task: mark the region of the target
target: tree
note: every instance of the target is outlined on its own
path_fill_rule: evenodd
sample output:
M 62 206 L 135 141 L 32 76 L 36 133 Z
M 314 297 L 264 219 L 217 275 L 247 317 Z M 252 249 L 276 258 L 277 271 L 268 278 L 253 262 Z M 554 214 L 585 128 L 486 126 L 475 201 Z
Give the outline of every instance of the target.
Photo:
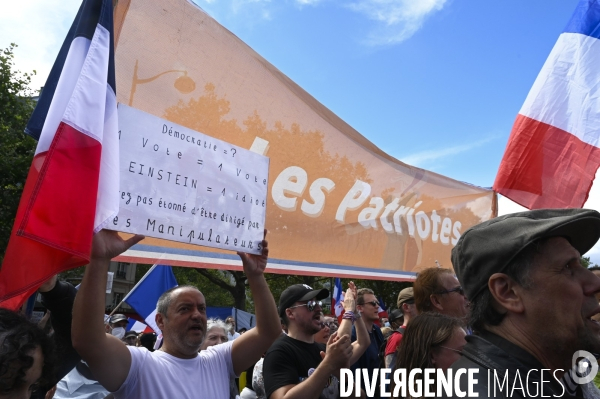
M 582 256 L 580 259 L 580 261 L 583 267 L 587 268 L 594 267 L 599 267 L 600 265 L 592 263 L 592 262 L 589 256 L 587 257 Z
M 29 87 L 31 80 L 31 76 L 36 73 L 23 73 L 14 70 L 13 53 L 16 45 L 12 44 L 7 48 L 0 50 L 0 146 L 2 153 L 0 160 L 0 255 L 2 259 L 8 243 L 22 192 L 36 147 L 36 141 L 24 134 L 24 128 L 35 106 L 35 101 L 31 98 L 34 93 Z

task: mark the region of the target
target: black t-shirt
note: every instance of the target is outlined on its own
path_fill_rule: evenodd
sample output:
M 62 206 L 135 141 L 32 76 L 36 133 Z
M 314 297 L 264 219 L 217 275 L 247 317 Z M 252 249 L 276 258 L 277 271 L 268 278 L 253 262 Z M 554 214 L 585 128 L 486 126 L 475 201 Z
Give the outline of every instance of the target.
M 265 358 L 263 365 L 263 374 L 267 398 L 279 388 L 292 384 L 298 384 L 307 379 L 318 366 L 322 360 L 320 354 L 321 351 L 325 351 L 326 346 L 324 344 L 314 343 L 311 344 L 291 338 L 286 334 L 277 339 L 267 352 Z M 336 377 L 331 376 L 318 399 L 335 399 L 339 398 L 339 382 Z

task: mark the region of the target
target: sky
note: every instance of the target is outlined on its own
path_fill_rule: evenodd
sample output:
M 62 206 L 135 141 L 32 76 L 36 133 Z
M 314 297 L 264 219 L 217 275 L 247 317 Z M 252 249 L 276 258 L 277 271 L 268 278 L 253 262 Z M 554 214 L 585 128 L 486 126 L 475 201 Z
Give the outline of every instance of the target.
M 457 0 L 193 0 L 198 5 L 303 88 L 384 151 L 404 162 L 482 187 L 492 186 L 515 118 L 543 64 L 575 8 L 578 0 L 505 0 L 501 1 Z M 80 0 L 22 0 L 5 4 L 0 19 L 0 49 L 16 42 L 15 63 L 22 72 L 37 71 L 32 87 L 37 88 L 43 85 L 62 42 L 80 4 Z M 499 200 L 499 213 L 504 214 L 525 209 L 502 196 Z M 600 183 L 594 187 L 585 206 L 600 210 Z M 588 253 L 593 262 L 600 264 L 600 244 Z

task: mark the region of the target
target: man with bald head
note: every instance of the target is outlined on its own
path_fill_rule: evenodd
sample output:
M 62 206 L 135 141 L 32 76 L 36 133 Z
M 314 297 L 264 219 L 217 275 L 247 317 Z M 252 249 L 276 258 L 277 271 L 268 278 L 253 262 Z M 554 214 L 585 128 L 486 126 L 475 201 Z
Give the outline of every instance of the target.
M 574 383 L 572 368 L 574 355 L 580 350 L 600 354 L 600 324 L 591 319 L 600 312 L 600 306 L 595 295 L 600 292 L 600 279 L 580 263 L 580 256 L 594 246 L 600 236 L 600 212 L 582 209 L 544 209 L 501 216 L 475 226 L 463 233 L 452 253 L 452 263 L 470 304 L 470 322 L 476 334 L 466 337 L 467 343 L 462 352 L 462 356 L 450 369 L 478 369 L 474 391 L 481 397 L 587 397 L 584 391 L 587 386 Z M 460 388 L 465 392 L 468 386 L 467 377 L 460 379 Z M 509 382 L 501 388 L 502 381 Z M 488 372 L 493 376 L 488 381 Z
M 281 333 L 276 305 L 263 274 L 267 263 L 268 243 L 262 240 L 262 255 L 239 254 L 253 297 L 256 313 L 256 327 L 234 341 L 211 347 L 198 353 L 207 331 L 206 301 L 202 293 L 194 286 L 180 286 L 165 292 L 158 301 L 157 307 L 156 322 L 163 335 L 163 344 L 159 351 L 150 352 L 143 348 L 124 346 L 117 338 L 104 333 L 103 321 L 105 292 L 107 272 L 110 260 L 144 238 L 139 235 L 123 241 L 116 232 L 103 230 L 94 235 L 91 260 L 87 268 L 74 305 L 72 335 L 73 345 L 99 382 L 117 398 L 229 398 L 229 379 L 235 377 L 255 363 Z

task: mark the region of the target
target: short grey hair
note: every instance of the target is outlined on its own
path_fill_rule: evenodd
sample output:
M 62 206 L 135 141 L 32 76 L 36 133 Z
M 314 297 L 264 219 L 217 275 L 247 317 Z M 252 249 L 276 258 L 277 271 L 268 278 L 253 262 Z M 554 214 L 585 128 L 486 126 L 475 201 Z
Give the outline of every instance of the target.
M 226 335 L 229 329 L 224 321 L 216 318 L 211 318 L 207 320 L 207 324 L 206 333 L 208 334 L 209 331 L 215 327 L 222 328 Z
M 157 302 L 156 308 L 157 312 L 164 316 L 166 319 L 168 309 L 171 304 L 173 295 L 172 295 L 174 291 L 178 289 L 191 288 L 196 290 L 200 292 L 198 288 L 194 286 L 190 285 L 185 285 L 181 286 L 178 286 L 171 288 L 163 293 L 160 297 Z

